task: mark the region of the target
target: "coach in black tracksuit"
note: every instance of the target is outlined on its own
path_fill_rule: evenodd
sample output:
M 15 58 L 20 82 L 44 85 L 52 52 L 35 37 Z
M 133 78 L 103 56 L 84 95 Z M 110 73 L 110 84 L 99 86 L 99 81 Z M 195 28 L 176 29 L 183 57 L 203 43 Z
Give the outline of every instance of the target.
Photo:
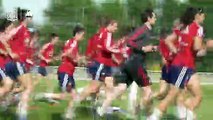
M 151 52 L 157 47 L 148 44 L 150 40 L 150 34 L 151 26 L 155 24 L 156 19 L 155 14 L 152 10 L 148 9 L 144 11 L 144 12 L 141 16 L 144 25 L 135 30 L 129 37 L 128 44 L 128 45 L 132 51 L 132 52 L 128 60 L 125 61 L 123 65 L 121 65 L 120 72 L 121 73 L 118 73 L 114 76 L 113 77 L 115 81 L 118 85 L 114 88 L 112 92 L 107 94 L 102 106 L 97 108 L 97 113 L 101 116 L 106 113 L 107 108 L 111 105 L 112 101 L 125 92 L 128 86 L 134 81 L 138 84 L 138 86 L 142 88 L 143 91 L 140 93 L 143 93 L 142 98 L 142 103 L 145 109 L 144 109 L 147 114 L 147 117 L 150 113 L 150 106 L 152 105 L 151 98 L 152 91 L 151 90 L 149 78 L 147 74 L 146 70 L 144 66 L 144 60 L 147 52 Z M 133 113 L 135 113 L 134 110 Z
M 127 45 L 129 46 L 131 50 L 131 54 L 129 58 L 121 67 L 121 73 L 115 76 L 117 83 L 126 83 L 128 87 L 134 80 L 138 85 L 138 86 L 143 87 L 149 86 L 151 82 L 149 80 L 149 76 L 148 78 L 147 72 L 145 68 L 145 59 L 147 52 L 151 52 L 155 50 L 156 47 L 151 45 L 149 45 L 150 41 L 150 32 L 152 28 L 152 26 L 155 22 L 156 20 L 155 15 L 152 10 L 147 10 L 140 16 L 142 17 L 142 21 L 144 24 L 140 27 L 138 28 L 129 36 Z
M 152 45 L 149 45 L 150 41 L 150 32 L 152 28 L 152 25 L 154 25 L 156 20 L 156 18 L 155 14 L 152 10 L 148 9 L 144 11 L 144 12 L 141 16 L 142 21 L 144 24 L 140 27 L 135 30 L 129 37 L 127 46 L 130 47 L 130 48 L 132 52 L 129 58 L 125 61 L 123 65 L 121 65 L 120 72 L 120 73 L 114 76 L 115 82 L 121 85 L 123 84 L 127 85 L 125 87 L 127 88 L 134 81 L 136 82 L 138 86 L 142 88 L 143 93 L 142 98 L 142 103 L 145 108 L 147 115 L 148 115 L 150 111 L 151 101 L 151 96 L 152 92 L 150 87 L 151 83 L 147 74 L 147 72 L 145 68 L 145 59 L 147 52 L 151 52 L 155 50 L 157 47 Z

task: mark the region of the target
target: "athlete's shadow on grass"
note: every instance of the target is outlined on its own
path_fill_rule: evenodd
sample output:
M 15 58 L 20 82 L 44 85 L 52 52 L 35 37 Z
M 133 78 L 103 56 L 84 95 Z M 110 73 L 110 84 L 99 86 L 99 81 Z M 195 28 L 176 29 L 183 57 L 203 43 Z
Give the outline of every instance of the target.
M 102 117 L 99 116 L 96 112 L 96 108 L 92 107 L 88 107 L 83 106 L 79 107 L 76 109 L 76 120 L 132 120 L 130 119 L 124 119 L 119 116 L 121 114 L 107 114 Z
M 161 120 L 179 120 L 175 115 L 171 114 L 166 114 L 166 116 L 165 114 Z
M 51 115 L 51 120 L 63 120 L 64 119 L 61 114 L 62 113 L 55 113 Z
M 17 118 L 17 117 L 14 111 L 12 111 L 9 109 L 5 111 L 0 111 L 0 120 L 16 120 Z

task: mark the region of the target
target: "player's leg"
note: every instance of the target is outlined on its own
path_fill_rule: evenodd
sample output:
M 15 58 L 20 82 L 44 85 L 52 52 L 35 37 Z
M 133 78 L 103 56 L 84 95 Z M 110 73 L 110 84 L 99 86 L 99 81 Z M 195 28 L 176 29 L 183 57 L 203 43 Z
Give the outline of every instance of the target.
M 160 120 L 161 116 L 162 118 L 163 113 L 165 113 L 168 107 L 173 101 L 177 95 L 179 91 L 179 88 L 175 87 L 177 86 L 172 85 L 171 84 L 170 89 L 167 95 L 166 96 L 159 104 L 154 110 L 151 116 L 150 117 L 151 120 Z
M 74 108 L 75 108 L 74 105 L 74 103 L 75 105 L 74 100 L 77 99 L 77 93 L 75 89 L 75 81 L 73 77 L 74 76 L 68 76 L 68 80 L 66 84 L 64 83 L 67 81 L 64 81 L 62 85 L 62 89 L 63 91 L 68 93 L 70 97 L 69 98 L 69 102 L 68 106 L 66 110 L 65 117 L 69 119 L 73 119 L 71 118 L 75 117 Z
M 106 77 L 104 82 L 105 82 L 106 89 L 106 93 L 108 90 L 108 92 L 112 92 L 114 85 L 114 81 L 112 77 L 110 76 L 113 76 L 119 73 L 120 72 L 120 68 L 118 67 L 107 67 L 104 72 L 106 74 L 108 74 L 106 75 L 110 77 Z
M 193 97 L 191 97 L 186 100 L 185 104 L 187 108 L 187 120 L 190 119 L 194 119 L 195 116 L 194 111 L 200 104 L 202 100 L 202 92 L 200 84 L 200 79 L 198 75 L 199 74 L 193 74 L 188 82 L 187 86 L 187 90 L 189 91 L 192 96 Z
M 113 101 L 111 100 L 115 98 L 114 97 L 118 98 L 116 97 L 118 96 L 113 96 L 112 92 L 113 94 L 114 90 L 114 80 L 112 76 L 113 75 L 115 75 L 116 73 L 116 71 L 114 71 L 116 69 L 113 68 L 108 66 L 107 65 L 103 71 L 104 76 L 105 74 L 105 81 L 104 79 L 105 87 L 104 86 L 106 98 L 107 99 L 105 103 L 104 103 L 102 107 L 103 107 L 104 110 L 106 110 L 108 106 L 112 104 L 108 101 Z M 120 72 L 117 72 L 117 74 L 118 73 Z M 119 71 L 121 70 L 117 70 Z M 114 72 L 114 74 L 112 73 Z
M 102 82 L 95 80 L 91 80 L 93 81 L 90 81 L 89 85 L 85 87 L 81 93 L 80 93 L 79 97 L 79 101 L 83 101 L 84 100 L 93 93 L 97 93 L 99 90 L 102 84 Z
M 114 100 L 119 96 L 125 92 L 127 88 L 127 84 L 123 83 L 119 83 L 118 86 L 114 87 L 114 90 L 113 91 L 115 92 L 109 93 L 106 95 L 106 99 L 104 100 L 102 106 L 100 107 L 98 107 L 97 112 L 100 116 L 103 116 L 105 113 L 108 107 L 111 106 L 113 100 Z
M 69 82 L 71 78 L 67 73 L 64 73 L 58 72 L 58 77 L 59 87 L 60 87 L 62 92 L 60 93 L 52 93 L 54 92 L 44 93 L 38 94 L 36 97 L 36 99 L 42 99 L 44 98 L 50 100 L 50 99 L 59 100 L 63 100 L 68 99 L 66 98 L 70 95 L 68 94 L 67 93 L 69 87 L 67 87 L 71 85 L 68 85 L 72 83 Z
M 136 56 L 132 56 L 135 58 L 133 59 L 131 59 L 130 62 L 132 64 L 128 64 L 127 68 L 128 68 L 127 70 L 129 74 L 130 75 L 131 75 L 132 80 L 134 80 L 141 89 L 141 95 L 142 93 L 139 105 L 139 110 L 140 110 L 142 106 L 146 113 L 146 115 L 150 114 L 150 109 L 152 105 L 152 96 L 151 83 L 146 70 L 144 66 L 144 62 L 142 61 L 140 57 Z M 135 115 L 139 112 L 137 107 L 133 113 Z
M 39 82 L 41 82 L 41 80 L 44 80 L 46 85 L 48 86 L 46 90 L 49 91 L 53 92 L 50 90 L 52 87 L 52 85 L 47 72 L 46 67 L 43 67 L 39 66 L 38 70 L 39 76 L 40 74 L 39 79 L 40 77 Z
M 161 119 L 160 118 L 167 109 L 169 105 L 173 102 L 179 92 L 180 88 L 184 89 L 184 84 L 186 77 L 187 73 L 187 69 L 188 68 L 184 67 L 173 66 L 172 65 L 170 73 L 171 72 L 170 78 L 169 78 L 171 83 L 170 85 L 170 89 L 168 93 L 165 98 L 161 101 L 157 107 L 158 108 L 155 108 L 151 116 L 150 115 L 150 119 L 157 120 Z
M 186 108 L 184 103 L 186 98 L 186 89 L 183 89 L 182 91 L 181 89 L 177 96 L 176 101 L 176 103 L 177 115 L 180 120 L 185 120 L 186 118 Z
M 5 71 L 0 68 L 0 80 L 2 83 L 2 85 L 0 89 L 0 99 L 2 97 L 10 91 L 11 91 L 12 85 L 13 85 L 13 81 L 8 77 L 6 76 Z
M 151 108 L 153 103 L 152 100 L 152 94 L 151 83 L 146 70 L 143 66 L 143 64 L 138 62 L 137 64 L 137 68 L 135 65 L 137 72 L 131 73 L 134 75 L 135 79 L 133 78 L 138 85 L 140 88 L 141 86 L 142 95 L 140 101 L 141 99 L 140 103 L 140 106 L 143 106 L 143 108 L 145 111 L 146 116 L 149 116 L 151 113 Z M 137 74 L 134 74 L 135 73 Z
M 132 80 L 128 75 L 128 74 L 125 69 L 125 65 L 121 67 L 121 70 L 120 74 L 118 74 L 114 75 L 113 79 L 114 79 L 116 84 L 118 85 L 114 87 L 113 88 L 112 92 L 108 92 L 107 96 L 106 94 L 106 98 L 103 102 L 102 106 L 97 109 L 98 114 L 101 116 L 103 116 L 105 114 L 106 110 L 112 103 L 112 101 L 118 97 L 126 91 L 128 84 L 129 86 L 132 82 Z
M 160 88 L 159 86 L 160 89 L 153 94 L 153 97 L 158 99 L 161 100 L 165 97 L 168 91 L 169 84 L 164 80 L 160 80 L 159 85 L 160 83 Z
M 128 103 L 130 104 L 128 105 L 129 111 L 133 111 L 133 115 L 135 110 L 135 109 L 138 104 L 137 105 L 137 100 L 138 86 L 135 82 L 133 82 L 130 87 L 129 98 Z
M 32 91 L 33 87 L 30 74 L 29 73 L 25 73 L 25 70 L 24 65 L 18 62 L 15 63 L 16 67 L 17 79 L 21 84 L 24 88 L 24 89 L 21 96 L 20 101 L 18 105 L 17 112 L 19 116 L 19 119 L 25 119 L 27 118 L 27 114 L 28 104 L 30 99 L 30 95 Z
M 159 99 L 163 99 L 166 95 L 168 91 L 169 87 L 168 81 L 169 73 L 169 69 L 165 64 L 162 68 L 161 79 L 159 83 L 160 85 L 160 89 L 156 92 L 154 93 L 153 97 Z
M 98 92 L 100 88 L 103 83 L 103 80 L 101 78 L 101 74 L 104 68 L 104 65 L 97 62 L 94 62 L 92 67 L 90 69 L 89 67 L 89 72 L 92 76 L 93 80 L 90 82 L 88 86 L 84 88 L 83 92 L 80 93 L 79 97 L 79 101 L 85 100 L 86 98 L 87 97 L 91 95 L 92 93 L 96 93 Z

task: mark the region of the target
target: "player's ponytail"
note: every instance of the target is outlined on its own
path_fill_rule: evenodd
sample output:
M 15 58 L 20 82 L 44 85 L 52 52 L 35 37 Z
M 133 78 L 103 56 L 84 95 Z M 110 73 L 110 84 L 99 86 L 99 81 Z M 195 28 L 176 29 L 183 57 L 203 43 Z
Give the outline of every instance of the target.
M 9 20 L 5 18 L 3 19 L 1 19 L 0 22 L 0 32 L 4 32 L 6 28 L 12 24 L 12 21 Z
M 204 11 L 202 8 L 188 7 L 181 17 L 180 19 L 182 24 L 183 22 L 184 26 L 186 26 L 190 24 L 194 21 L 195 17 L 196 14 L 200 14 L 205 12 Z

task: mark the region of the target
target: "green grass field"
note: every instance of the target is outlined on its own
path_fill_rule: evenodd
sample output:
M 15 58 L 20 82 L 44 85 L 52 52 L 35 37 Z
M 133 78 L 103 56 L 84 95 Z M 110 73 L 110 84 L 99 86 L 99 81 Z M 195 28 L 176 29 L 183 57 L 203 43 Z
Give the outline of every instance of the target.
M 47 102 L 43 101 L 34 101 L 30 102 L 30 107 L 29 114 L 28 116 L 29 120 L 59 120 L 63 119 L 63 114 L 67 105 L 67 101 L 62 101 L 61 100 L 59 104 L 51 104 Z M 202 85 L 204 95 L 203 96 L 203 100 L 201 105 L 198 111 L 197 110 L 198 116 L 198 120 L 211 120 L 213 116 L 213 112 L 211 110 L 213 106 L 213 95 L 212 93 L 213 89 L 213 85 L 204 85 L 203 87 Z M 87 101 L 88 102 L 83 102 L 76 110 L 76 120 L 93 120 L 94 118 L 93 114 L 91 107 L 91 102 Z M 0 120 L 15 120 L 16 116 L 15 115 L 15 107 L 11 106 L 7 111 L 1 112 L 0 113 Z M 131 120 L 126 117 L 126 115 L 119 113 L 114 113 L 116 114 L 106 116 L 102 118 L 100 118 L 96 116 L 95 119 L 98 120 Z M 128 101 L 126 95 L 124 95 L 122 100 L 116 100 L 113 104 L 113 106 L 117 106 L 127 110 Z M 163 120 L 175 120 L 175 109 L 172 107 L 170 107 L 167 113 L 164 117 Z M 35 92 L 35 93 L 44 92 L 45 89 L 49 88 L 42 82 L 36 87 Z M 77 84 L 77 88 L 83 87 L 83 86 L 87 85 L 88 81 L 78 81 Z M 57 83 L 56 79 L 54 82 L 53 80 L 54 86 L 54 91 L 57 92 L 58 90 Z M 154 84 L 152 89 L 157 90 L 158 89 L 158 85 Z M 138 117 L 142 120 L 145 118 L 141 115 Z M 157 103 L 157 101 L 154 102 Z

